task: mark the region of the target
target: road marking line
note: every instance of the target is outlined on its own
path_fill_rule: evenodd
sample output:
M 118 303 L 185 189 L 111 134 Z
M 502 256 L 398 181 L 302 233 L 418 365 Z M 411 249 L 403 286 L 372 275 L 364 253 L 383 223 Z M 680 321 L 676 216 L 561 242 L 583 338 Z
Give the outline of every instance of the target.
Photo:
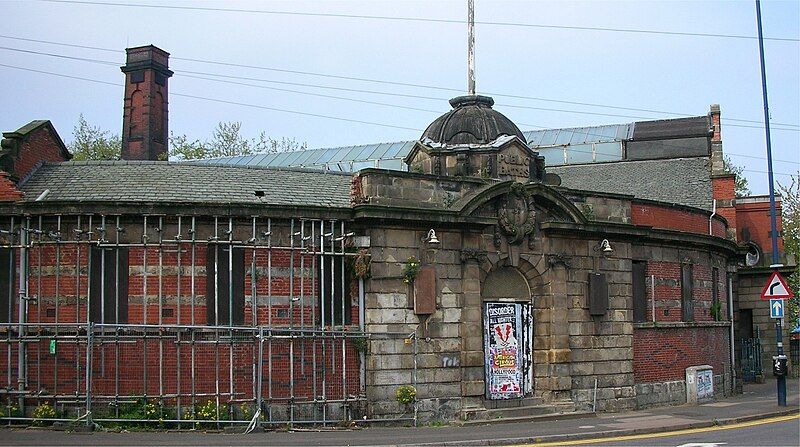
M 781 416 L 734 424 L 673 431 L 668 432 L 633 435 L 569 441 L 563 441 L 539 443 L 522 444 L 518 444 L 513 447 L 524 447 L 526 446 L 539 447 L 580 445 L 643 439 L 662 437 L 677 436 L 687 434 L 699 433 L 748 427 L 786 421 L 794 419 L 800 419 L 800 413 L 795 415 Z

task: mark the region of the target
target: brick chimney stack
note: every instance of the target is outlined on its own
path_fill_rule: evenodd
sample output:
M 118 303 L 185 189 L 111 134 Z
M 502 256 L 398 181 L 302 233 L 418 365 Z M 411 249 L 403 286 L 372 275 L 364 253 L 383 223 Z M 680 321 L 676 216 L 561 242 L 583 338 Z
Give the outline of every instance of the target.
M 713 130 L 713 135 L 711 139 L 711 163 L 712 175 L 719 175 L 726 174 L 724 167 L 724 160 L 722 147 L 721 130 L 721 117 L 720 106 L 717 104 L 711 104 L 709 116 Z
M 120 68 L 126 77 L 125 84 L 124 109 L 121 158 L 125 160 L 167 160 L 168 149 L 168 80 L 174 73 L 168 69 L 169 53 L 151 45 L 126 49 L 127 55 L 126 65 Z

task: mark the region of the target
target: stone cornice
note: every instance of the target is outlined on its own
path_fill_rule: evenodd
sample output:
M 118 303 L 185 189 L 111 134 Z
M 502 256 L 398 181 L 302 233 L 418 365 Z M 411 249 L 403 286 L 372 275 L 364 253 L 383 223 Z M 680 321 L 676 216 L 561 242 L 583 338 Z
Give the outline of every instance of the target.
M 678 322 L 669 321 L 671 322 L 660 321 L 652 322 L 633 323 L 634 329 L 674 329 L 699 328 L 730 327 L 732 321 L 692 321 L 684 322 L 682 321 Z

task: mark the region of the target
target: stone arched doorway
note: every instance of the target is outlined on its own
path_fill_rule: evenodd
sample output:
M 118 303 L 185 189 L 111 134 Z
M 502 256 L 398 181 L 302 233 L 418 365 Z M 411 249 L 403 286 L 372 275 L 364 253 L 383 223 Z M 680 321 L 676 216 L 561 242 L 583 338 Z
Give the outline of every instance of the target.
M 484 378 L 486 386 L 485 399 L 498 400 L 522 398 L 531 395 L 534 389 L 533 350 L 534 329 L 533 294 L 530 284 L 523 271 L 511 266 L 498 266 L 485 274 L 481 287 L 485 368 Z

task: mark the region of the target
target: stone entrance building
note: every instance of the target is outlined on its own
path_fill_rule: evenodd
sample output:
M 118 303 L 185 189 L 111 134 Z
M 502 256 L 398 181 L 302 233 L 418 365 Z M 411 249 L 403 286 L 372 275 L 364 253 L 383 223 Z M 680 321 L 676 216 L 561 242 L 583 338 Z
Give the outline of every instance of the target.
M 418 337 L 416 361 L 410 346 L 372 346 L 369 354 L 372 411 L 389 414 L 402 411 L 393 399 L 395 386 L 415 380 L 421 400 L 419 410 L 431 418 L 450 419 L 498 407 L 498 401 L 517 400 L 501 406 L 545 404 L 559 408 L 588 409 L 595 403 L 600 410 L 619 410 L 685 401 L 684 369 L 692 365 L 713 365 L 718 393 L 729 392 L 731 385 L 729 299 L 730 281 L 735 268 L 736 244 L 726 239 L 726 221 L 706 211 L 619 194 L 601 194 L 559 187 L 560 177 L 545 172 L 542 156 L 528 147 L 520 130 L 493 108 L 491 98 L 477 96 L 452 99 L 453 110 L 433 122 L 407 157 L 410 173 L 364 169 L 355 176 L 353 192 L 355 224 L 369 237 L 373 271 L 366 290 L 366 329 L 411 331 Z M 408 285 L 402 282 L 404 263 L 411 256 L 432 272 Z M 429 242 L 432 229 L 440 243 Z
M 88 412 L 98 420 L 119 418 L 131 401 L 157 404 L 161 420 L 193 421 L 201 404 L 213 406 L 215 418 L 245 422 L 327 423 L 342 419 L 423 420 L 494 417 L 498 408 L 523 407 L 523 411 L 612 411 L 686 402 L 686 368 L 707 365 L 704 386 L 722 396 L 734 388 L 733 317 L 735 276 L 747 248 L 735 244 L 733 201 L 715 203 L 719 190 L 732 191 L 732 177 L 719 171 L 722 158 L 718 108 L 706 116 L 640 123 L 625 129 L 620 163 L 604 171 L 594 165 L 551 167 L 513 122 L 494 109 L 491 97 L 468 96 L 451 99 L 452 110 L 431 123 L 420 139 L 408 145 L 404 171 L 368 167 L 353 174 L 217 163 L 201 164 L 161 161 L 167 125 L 167 54 L 153 46 L 128 50 L 123 161 L 72 163 L 50 122 L 37 122 L 4 136 L 0 183 L 0 311 L 2 330 L 0 380 L 5 406 L 13 402 L 28 416 L 34 406 L 48 401 L 75 417 Z M 397 400 L 399 387 L 413 385 L 417 398 L 408 405 Z M 679 160 L 666 166 L 659 156 L 678 153 Z M 603 155 L 591 145 L 591 160 Z

